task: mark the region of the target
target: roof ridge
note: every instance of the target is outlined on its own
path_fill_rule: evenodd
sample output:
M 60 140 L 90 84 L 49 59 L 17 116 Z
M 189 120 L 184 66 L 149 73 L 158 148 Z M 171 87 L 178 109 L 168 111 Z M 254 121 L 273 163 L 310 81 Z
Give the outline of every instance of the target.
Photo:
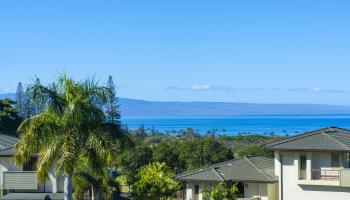
M 188 174 L 200 172 L 206 170 L 210 170 L 210 168 L 212 168 L 218 165 L 224 164 L 230 162 L 242 159 L 244 158 L 234 158 L 229 160 L 216 163 L 201 167 L 188 171 L 186 171 L 175 176 L 181 176 L 188 175 Z
M 223 181 L 225 181 L 225 179 L 213 166 L 212 169 L 217 176 Z
M 348 147 L 344 144 L 338 140 L 334 138 L 334 137 L 329 134 L 325 132 L 321 131 L 321 133 L 325 135 L 337 143 L 338 143 L 345 148 L 350 148 Z
M 254 167 L 261 173 L 267 177 L 270 181 L 273 181 L 273 179 L 262 170 L 255 165 L 252 161 L 247 158 L 249 157 L 244 156 L 244 159 Z
M 264 147 L 272 143 L 276 143 L 278 144 L 274 144 L 270 145 L 273 146 L 286 143 L 289 142 L 308 137 L 313 135 L 320 134 L 322 131 L 324 129 L 329 128 L 327 127 L 325 128 L 319 129 L 312 131 L 310 131 L 297 135 L 285 138 L 275 141 L 270 142 L 263 145 Z
M 187 175 L 193 173 L 199 172 L 207 170 L 210 170 L 210 168 L 213 168 L 217 166 L 218 165 L 219 165 L 234 161 L 244 159 L 244 157 L 249 157 L 247 158 L 256 157 L 261 157 L 265 158 L 270 159 L 272 160 L 273 159 L 264 155 L 248 155 L 250 156 L 245 156 L 240 158 L 236 158 L 225 161 L 220 162 L 216 163 L 201 167 L 188 171 L 183 172 L 175 176 L 180 176 Z

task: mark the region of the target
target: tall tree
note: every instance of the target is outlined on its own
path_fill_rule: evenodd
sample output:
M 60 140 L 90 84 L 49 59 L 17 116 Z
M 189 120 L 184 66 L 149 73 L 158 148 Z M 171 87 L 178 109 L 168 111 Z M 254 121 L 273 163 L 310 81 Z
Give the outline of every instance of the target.
M 47 175 L 51 167 L 55 168 L 57 173 L 61 173 L 65 176 L 64 187 L 64 200 L 72 200 L 72 177 L 79 161 L 83 160 L 90 165 L 93 170 L 102 170 L 98 167 L 94 168 L 98 162 L 99 155 L 103 154 L 110 163 L 115 154 L 115 150 L 121 147 L 120 144 L 131 143 L 128 135 L 121 127 L 106 121 L 106 117 L 104 113 L 100 108 L 106 104 L 109 90 L 104 87 L 99 86 L 94 80 L 88 80 L 81 82 L 76 82 L 64 75 L 59 78 L 56 91 L 44 86 L 37 82 L 30 87 L 30 96 L 35 100 L 39 99 L 44 101 L 46 107 L 44 112 L 25 120 L 20 126 L 18 130 L 21 138 L 15 146 L 16 150 L 14 160 L 16 164 L 22 165 L 29 161 L 32 157 L 37 155 L 36 172 L 38 180 L 43 181 Z
M 116 95 L 116 91 L 112 76 L 109 76 L 108 80 L 107 87 L 110 92 L 107 97 L 107 103 L 106 107 L 107 119 L 110 123 L 119 124 L 120 124 L 120 114 L 118 98 Z
M 16 136 L 16 131 L 18 127 L 21 122 L 21 118 L 18 116 L 17 111 L 14 107 L 15 102 L 9 99 L 3 99 L 5 100 L 0 100 L 0 133 L 9 135 Z
M 26 89 L 23 102 L 23 118 L 29 118 L 34 115 L 35 115 L 36 111 L 35 106 L 31 100 L 28 95 L 29 93 L 29 88 L 26 88 Z
M 16 108 L 19 116 L 23 118 L 25 117 L 25 105 L 26 97 L 24 91 L 23 86 L 21 82 L 19 82 L 17 87 L 16 94 Z
M 35 114 L 39 114 L 43 112 L 44 112 L 45 108 L 45 98 L 47 97 L 43 96 L 35 96 L 34 98 L 33 94 L 29 93 L 29 98 L 33 99 L 33 100 L 35 107 Z M 39 77 L 38 79 L 37 77 L 34 84 L 37 85 L 41 85 Z M 51 87 L 49 84 L 48 88 L 50 88 Z

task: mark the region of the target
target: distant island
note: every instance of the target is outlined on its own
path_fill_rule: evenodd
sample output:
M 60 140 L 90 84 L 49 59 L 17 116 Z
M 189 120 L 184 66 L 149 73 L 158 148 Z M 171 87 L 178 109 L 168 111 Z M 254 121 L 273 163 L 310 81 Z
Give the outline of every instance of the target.
M 180 117 L 184 118 L 189 117 L 223 117 L 251 115 L 315 115 L 338 114 L 350 114 L 350 106 L 331 105 L 313 104 L 270 104 L 248 103 L 218 102 L 175 102 L 170 101 L 166 102 L 160 101 L 149 101 L 125 98 L 119 98 L 120 108 L 122 112 L 123 118 L 165 118 Z M 15 93 L 8 93 L 6 94 L 0 94 L 0 99 L 8 98 L 15 99 Z

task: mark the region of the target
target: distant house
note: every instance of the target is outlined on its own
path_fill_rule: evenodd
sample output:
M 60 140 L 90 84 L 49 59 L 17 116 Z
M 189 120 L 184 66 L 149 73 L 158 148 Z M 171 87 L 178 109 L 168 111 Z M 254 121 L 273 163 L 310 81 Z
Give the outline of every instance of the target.
M 14 165 L 12 161 L 12 157 L 14 154 L 14 145 L 17 143 L 18 139 L 10 136 L 0 134 L 0 183 L 1 191 L 0 196 L 11 193 L 10 197 L 12 196 L 14 197 L 19 195 L 13 195 L 12 193 L 21 193 L 19 196 L 23 198 L 24 193 L 31 193 L 31 197 L 35 196 L 35 193 L 42 193 L 38 196 L 48 197 L 55 197 L 55 199 L 59 197 L 63 197 L 64 196 L 58 193 L 63 193 L 64 180 L 63 176 L 57 176 L 52 173 L 44 182 L 40 183 L 37 181 L 35 172 L 34 170 L 35 158 L 30 162 L 23 166 L 18 166 Z M 57 193 L 57 195 L 43 195 L 43 193 Z M 5 198 L 8 199 L 8 197 Z
M 245 199 L 277 200 L 350 200 L 350 131 L 348 130 L 335 127 L 328 127 L 321 129 L 290 137 L 273 142 L 264 145 L 264 148 L 275 152 L 275 158 L 272 159 L 259 156 L 247 157 L 240 159 L 232 160 L 197 169 L 177 175 L 176 179 L 183 181 L 186 185 L 186 200 L 203 200 L 202 189 L 221 182 L 235 182 L 240 183 L 240 187 Z
M 235 182 L 239 183 L 241 192 L 243 193 L 245 198 L 258 199 L 256 198 L 274 200 L 278 198 L 277 194 L 278 188 L 278 178 L 274 172 L 274 161 L 273 159 L 261 156 L 251 156 L 219 163 L 180 174 L 176 176 L 176 179 L 185 182 L 186 186 L 186 200 L 204 200 L 202 190 L 220 182 L 230 183 Z

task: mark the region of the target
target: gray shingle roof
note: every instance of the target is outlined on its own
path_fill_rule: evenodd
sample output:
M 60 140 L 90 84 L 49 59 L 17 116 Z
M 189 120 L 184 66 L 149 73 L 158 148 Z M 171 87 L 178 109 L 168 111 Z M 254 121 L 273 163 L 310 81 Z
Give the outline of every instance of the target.
M 273 159 L 261 156 L 251 156 L 249 157 L 243 157 L 245 158 L 231 160 L 215 164 L 197 169 L 180 174 L 176 175 L 175 179 L 182 181 L 207 181 L 211 182 L 232 181 L 257 182 L 274 182 L 279 179 L 274 174 L 274 161 Z
M 308 132 L 276 141 L 265 144 L 262 146 L 266 149 L 275 151 L 277 150 L 282 151 L 337 151 L 350 152 L 350 131 L 345 129 L 334 127 L 327 127 L 324 128 Z
M 18 141 L 18 139 L 17 138 L 6 135 L 0 134 L 0 156 L 12 156 L 14 153 L 14 146 Z

